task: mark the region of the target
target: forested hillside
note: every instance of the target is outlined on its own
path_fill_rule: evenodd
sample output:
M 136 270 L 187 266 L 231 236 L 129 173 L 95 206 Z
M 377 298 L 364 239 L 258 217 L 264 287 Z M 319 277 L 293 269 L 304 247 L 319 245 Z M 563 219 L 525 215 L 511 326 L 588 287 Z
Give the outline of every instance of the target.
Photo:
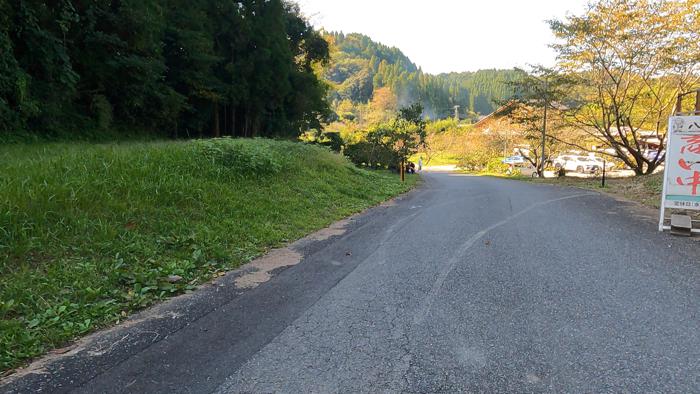
M 494 102 L 512 95 L 504 81 L 516 79 L 517 75 L 514 70 L 491 70 L 433 75 L 425 73 L 398 49 L 380 44 L 361 34 L 325 33 L 326 38 L 332 45 L 332 62 L 325 70 L 324 77 L 333 84 L 332 101 L 337 103 L 343 100 L 350 100 L 356 103 L 366 103 L 372 98 L 375 91 L 383 87 L 389 87 L 397 97 L 399 106 L 404 106 L 416 102 L 421 102 L 425 110 L 425 114 L 434 119 L 453 116 L 455 104 L 460 106 L 461 116 L 466 116 L 470 113 L 487 114 L 494 110 Z
M 43 135 L 67 134 L 71 137 L 80 137 L 99 130 L 151 130 L 166 136 L 264 136 L 297 135 L 301 130 L 318 126 L 319 119 L 328 113 L 325 85 L 318 80 L 312 68 L 328 59 L 328 45 L 301 15 L 296 4 L 282 0 L 164 0 L 140 1 L 21 1 L 0 1 L 0 132 L 6 137 L 11 134 L 30 132 Z

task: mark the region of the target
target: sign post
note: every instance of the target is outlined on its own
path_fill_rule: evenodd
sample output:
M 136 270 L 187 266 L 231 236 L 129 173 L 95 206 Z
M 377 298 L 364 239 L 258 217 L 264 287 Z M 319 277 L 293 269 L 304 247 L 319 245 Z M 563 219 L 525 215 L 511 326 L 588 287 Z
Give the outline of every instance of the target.
M 665 225 L 665 208 L 692 210 L 700 210 L 700 114 L 694 113 L 684 114 L 679 112 L 670 118 L 667 135 L 665 164 L 659 223 L 659 231 L 669 230 L 670 226 Z

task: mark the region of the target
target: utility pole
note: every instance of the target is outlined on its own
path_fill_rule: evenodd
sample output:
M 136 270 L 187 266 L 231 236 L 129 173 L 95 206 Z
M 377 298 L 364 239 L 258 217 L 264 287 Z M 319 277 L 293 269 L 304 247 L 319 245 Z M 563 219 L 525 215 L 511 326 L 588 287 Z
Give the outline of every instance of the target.
M 603 162 L 602 179 L 602 188 L 605 188 L 606 180 L 606 161 L 604 158 Z
M 549 106 L 548 99 L 548 82 L 545 78 L 544 85 L 544 112 L 542 132 L 541 150 L 541 154 L 539 176 L 544 178 L 545 160 L 546 136 L 547 118 L 548 104 Z

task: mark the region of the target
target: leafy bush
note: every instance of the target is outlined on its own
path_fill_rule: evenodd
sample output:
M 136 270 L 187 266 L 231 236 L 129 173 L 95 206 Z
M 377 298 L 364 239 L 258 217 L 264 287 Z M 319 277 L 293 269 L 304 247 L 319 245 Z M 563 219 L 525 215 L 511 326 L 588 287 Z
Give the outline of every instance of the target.
M 325 132 L 322 134 L 322 138 L 320 142 L 321 145 L 329 147 L 332 151 L 336 152 L 340 152 L 344 144 L 344 142 L 342 138 L 338 132 Z
M 428 123 L 426 128 L 429 133 L 443 133 L 447 131 L 456 129 L 458 126 L 458 122 L 453 118 L 449 118 L 445 119 L 441 119 L 433 121 Z
M 546 172 L 550 171 L 555 173 L 558 177 L 562 177 L 566 175 L 566 169 L 563 167 L 558 167 L 550 165 L 547 165 L 544 169 L 545 173 Z
M 372 168 L 386 168 L 395 169 L 399 160 L 398 154 L 384 145 L 376 145 L 366 141 L 362 141 L 355 144 L 348 145 L 343 153 L 355 164 L 359 166 L 366 166 Z
M 488 152 L 482 151 L 472 151 L 465 155 L 460 158 L 457 165 L 459 167 L 468 171 L 480 171 L 484 170 L 487 166 L 491 157 Z
M 510 166 L 502 162 L 503 158 L 495 157 L 488 160 L 486 167 L 486 171 L 490 173 L 501 174 L 505 174 L 509 170 Z

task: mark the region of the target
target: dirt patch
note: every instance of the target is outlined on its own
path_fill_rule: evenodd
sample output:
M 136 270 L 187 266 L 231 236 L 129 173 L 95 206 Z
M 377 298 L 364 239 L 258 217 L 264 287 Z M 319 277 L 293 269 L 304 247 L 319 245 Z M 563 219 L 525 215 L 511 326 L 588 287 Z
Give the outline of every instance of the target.
M 246 289 L 254 288 L 261 284 L 270 280 L 272 271 L 279 268 L 293 266 L 299 263 L 303 257 L 300 253 L 289 248 L 284 248 L 271 250 L 267 255 L 255 260 L 248 265 L 251 271 L 243 274 L 234 280 L 236 287 Z
M 337 222 L 326 228 L 313 233 L 306 238 L 314 241 L 322 241 L 330 238 L 336 236 L 343 235 L 347 231 L 347 227 L 351 221 L 349 219 L 345 219 Z
M 384 202 L 379 205 L 381 207 L 392 207 L 397 205 L 397 201 L 398 199 L 399 198 L 395 199 L 388 200 Z

